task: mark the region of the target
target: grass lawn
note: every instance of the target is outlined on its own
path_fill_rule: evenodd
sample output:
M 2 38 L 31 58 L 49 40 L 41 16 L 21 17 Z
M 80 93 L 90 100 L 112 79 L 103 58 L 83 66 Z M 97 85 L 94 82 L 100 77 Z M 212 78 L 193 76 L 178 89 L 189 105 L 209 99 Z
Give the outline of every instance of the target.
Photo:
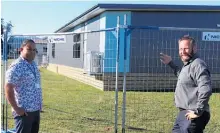
M 43 113 L 41 113 L 41 123 L 40 132 L 45 133 L 83 133 L 114 132 L 114 102 L 115 92 L 104 92 L 79 82 L 43 69 L 41 68 L 43 93 Z M 140 132 L 157 133 L 170 133 L 177 111 L 174 106 L 173 97 L 173 92 L 127 92 L 126 121 L 126 132 L 136 133 Z M 210 102 L 212 111 L 211 121 L 207 127 L 206 132 L 213 133 L 220 133 L 220 94 L 213 94 Z M 122 105 L 122 92 L 119 92 L 118 125 L 118 132 L 121 132 L 121 119 Z M 9 126 L 12 127 L 13 120 L 9 112 Z

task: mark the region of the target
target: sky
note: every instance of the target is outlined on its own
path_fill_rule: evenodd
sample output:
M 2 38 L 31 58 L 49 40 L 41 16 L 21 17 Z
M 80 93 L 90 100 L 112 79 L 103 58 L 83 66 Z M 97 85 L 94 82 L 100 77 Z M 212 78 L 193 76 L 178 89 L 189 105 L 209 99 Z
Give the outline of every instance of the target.
M 1 0 L 1 17 L 7 22 L 11 21 L 13 26 L 12 31 L 13 34 L 21 34 L 48 33 L 52 33 L 86 11 L 99 3 L 122 3 L 145 4 L 166 4 L 189 5 L 216 5 L 220 6 L 220 0 L 210 0 L 206 1 L 202 0 L 195 0 L 173 1 L 161 0 L 129 1 L 130 0 L 122 1 L 113 0 L 111 1 L 56 1 L 50 1 L 46 0 L 42 1 L 38 1 L 34 0 L 30 1 L 21 1 Z

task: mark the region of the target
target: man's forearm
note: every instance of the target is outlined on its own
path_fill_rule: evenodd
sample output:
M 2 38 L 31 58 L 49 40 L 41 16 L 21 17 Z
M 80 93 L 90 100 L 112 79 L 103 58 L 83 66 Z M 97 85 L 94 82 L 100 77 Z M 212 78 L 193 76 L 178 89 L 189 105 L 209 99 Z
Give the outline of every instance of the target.
M 167 64 L 173 69 L 175 75 L 178 77 L 180 72 L 180 71 L 179 67 L 175 65 L 173 61 L 171 61 Z
M 8 101 L 12 107 L 14 109 L 18 108 L 17 104 L 15 100 L 14 93 L 14 88 L 15 86 L 9 83 L 8 82 L 5 86 L 5 94 Z

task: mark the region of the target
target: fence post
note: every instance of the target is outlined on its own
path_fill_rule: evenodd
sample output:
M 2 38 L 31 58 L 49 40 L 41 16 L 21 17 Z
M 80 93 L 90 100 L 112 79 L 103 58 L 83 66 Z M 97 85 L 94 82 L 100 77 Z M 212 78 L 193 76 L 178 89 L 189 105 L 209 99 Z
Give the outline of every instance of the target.
M 8 45 L 7 47 L 8 33 L 8 29 L 6 28 L 3 34 L 4 35 L 3 50 L 3 62 L 4 60 L 3 67 L 3 74 L 1 75 L 2 77 L 2 113 L 3 113 L 2 117 L 3 131 L 4 129 L 7 133 L 7 114 L 8 116 L 7 111 L 7 102 L 5 96 L 4 83 L 5 85 L 5 75 L 7 68 L 7 57 L 8 59 L 7 55 L 8 51 L 7 53 L 8 48 L 7 50 Z
M 123 98 L 122 113 L 122 133 L 125 133 L 125 125 L 126 117 L 125 119 L 126 115 L 126 61 L 127 59 L 126 60 L 127 56 L 126 58 L 127 51 L 126 53 L 127 45 L 126 47 L 127 43 L 127 27 L 126 27 L 124 29 L 124 66 L 123 81 Z M 127 24 L 127 17 L 125 13 L 124 18 L 124 23 L 125 27 Z
M 3 40 L 2 44 L 3 42 L 2 49 L 2 53 L 1 60 L 3 60 L 3 63 L 1 64 L 1 68 L 3 71 L 2 70 L 1 80 L 2 84 L 1 85 L 2 89 L 1 87 L 1 104 L 2 112 L 1 110 L 2 114 L 2 126 L 1 124 L 3 131 L 5 128 L 4 122 L 5 122 L 4 116 L 5 112 L 4 107 L 5 107 L 4 102 L 4 92 L 5 94 L 4 89 L 4 72 L 5 68 L 4 70 L 5 66 L 5 31 L 4 29 L 3 36 Z
M 116 46 L 117 44 L 116 49 L 116 74 L 115 89 L 115 133 L 117 133 L 118 125 L 118 74 L 119 58 L 119 50 L 120 34 L 120 26 L 119 28 L 120 24 L 120 18 L 118 15 L 117 19 L 117 23 L 116 34 L 117 43 Z

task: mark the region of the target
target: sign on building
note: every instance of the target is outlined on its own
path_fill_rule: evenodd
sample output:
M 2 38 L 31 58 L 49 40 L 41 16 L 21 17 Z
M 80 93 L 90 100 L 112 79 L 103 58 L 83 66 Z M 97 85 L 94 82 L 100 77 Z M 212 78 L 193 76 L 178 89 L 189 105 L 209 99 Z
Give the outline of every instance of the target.
M 64 35 L 58 35 L 60 36 L 57 35 L 55 36 L 48 36 L 48 42 L 51 43 L 66 43 L 66 36 Z
M 203 32 L 202 35 L 202 40 L 205 41 L 220 41 L 220 32 Z

